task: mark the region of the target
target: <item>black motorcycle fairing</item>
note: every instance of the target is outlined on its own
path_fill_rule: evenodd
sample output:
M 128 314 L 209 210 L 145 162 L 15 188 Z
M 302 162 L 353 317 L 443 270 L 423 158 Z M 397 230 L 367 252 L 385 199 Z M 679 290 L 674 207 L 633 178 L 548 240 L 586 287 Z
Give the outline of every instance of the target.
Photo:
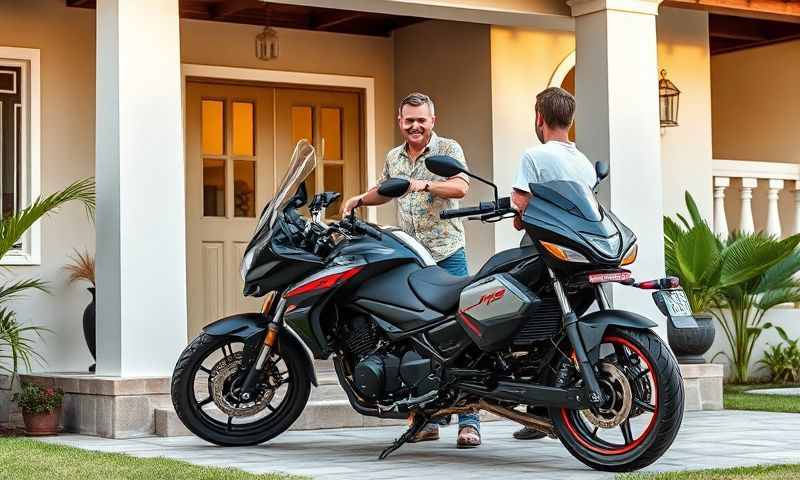
M 480 279 L 493 274 L 509 271 L 522 262 L 532 259 L 539 256 L 539 251 L 534 245 L 520 247 L 509 249 L 499 252 L 490 257 L 487 261 L 473 277 L 476 280 Z
M 259 313 L 244 313 L 222 318 L 204 327 L 203 331 L 209 335 L 239 338 L 248 346 L 263 341 L 269 321 L 267 317 Z M 290 327 L 285 326 L 280 331 L 278 339 L 278 349 L 282 343 L 289 344 L 301 351 L 307 352 L 302 341 Z M 314 386 L 318 386 L 312 359 L 307 353 L 304 357 L 304 367 L 308 372 Z
M 583 341 L 586 351 L 590 353 L 598 347 L 602 342 L 603 337 L 608 327 L 615 326 L 645 330 L 656 327 L 657 323 L 641 315 L 631 312 L 611 309 L 594 312 L 581 317 L 578 323 L 578 330 Z
M 554 181 L 535 184 L 531 184 L 532 197 L 523 215 L 523 221 L 527 232 L 533 240 L 552 242 L 572 249 L 585 256 L 593 268 L 613 268 L 618 267 L 623 257 L 636 240 L 636 236 L 610 212 L 597 203 L 592 192 L 584 185 L 574 182 Z M 580 268 L 582 264 L 574 263 L 572 268 Z M 551 261 L 550 256 L 545 256 L 545 260 Z

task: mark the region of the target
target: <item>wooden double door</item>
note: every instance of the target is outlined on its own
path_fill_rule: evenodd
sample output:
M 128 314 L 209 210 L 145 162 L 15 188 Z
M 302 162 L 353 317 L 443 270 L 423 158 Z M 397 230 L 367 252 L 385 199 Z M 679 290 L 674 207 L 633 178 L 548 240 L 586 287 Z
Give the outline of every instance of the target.
M 362 188 L 361 162 L 362 148 L 361 96 L 356 92 L 260 85 L 239 85 L 188 81 L 186 93 L 186 158 L 187 258 L 189 338 L 196 336 L 204 325 L 224 316 L 236 313 L 258 311 L 260 300 L 243 297 L 240 264 L 245 249 L 255 229 L 260 212 L 275 192 L 276 185 L 283 177 L 296 141 L 305 138 L 317 147 L 317 167 L 306 183 L 311 194 L 321 191 L 339 191 L 345 198 L 357 194 Z M 338 214 L 338 204 L 328 209 L 329 217 Z

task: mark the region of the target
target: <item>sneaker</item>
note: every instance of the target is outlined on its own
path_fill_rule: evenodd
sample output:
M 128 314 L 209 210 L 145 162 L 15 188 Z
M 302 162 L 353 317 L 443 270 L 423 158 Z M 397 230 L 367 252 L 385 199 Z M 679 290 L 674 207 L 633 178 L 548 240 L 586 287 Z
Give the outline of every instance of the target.
M 547 434 L 528 427 L 524 427 L 513 433 L 513 438 L 520 440 L 532 440 L 544 438 Z
M 439 440 L 440 437 L 439 432 L 439 426 L 434 423 L 429 423 L 411 439 L 407 443 L 414 443 Z

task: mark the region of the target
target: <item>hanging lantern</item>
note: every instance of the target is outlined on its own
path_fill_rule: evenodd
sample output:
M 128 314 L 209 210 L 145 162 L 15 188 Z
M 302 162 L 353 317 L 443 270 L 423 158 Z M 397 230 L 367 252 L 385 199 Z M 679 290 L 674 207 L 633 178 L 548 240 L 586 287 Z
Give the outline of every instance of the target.
M 255 53 L 257 58 L 266 61 L 277 59 L 279 54 L 279 39 L 276 31 L 266 26 L 263 31 L 255 37 Z
M 681 92 L 670 80 L 666 78 L 666 70 L 662 69 L 660 72 L 659 89 L 660 121 L 661 127 L 671 127 L 678 126 L 679 97 Z

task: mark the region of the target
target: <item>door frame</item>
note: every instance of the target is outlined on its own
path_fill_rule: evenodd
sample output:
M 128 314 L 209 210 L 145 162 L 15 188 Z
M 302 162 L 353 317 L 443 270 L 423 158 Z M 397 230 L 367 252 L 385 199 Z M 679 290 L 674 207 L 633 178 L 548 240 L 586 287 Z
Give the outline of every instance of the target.
M 374 78 L 333 74 L 322 74 L 302 72 L 295 72 L 249 68 L 182 63 L 181 68 L 182 102 L 182 111 L 185 112 L 187 80 L 200 78 L 263 82 L 278 84 L 290 84 L 299 88 L 306 86 L 355 88 L 364 91 L 363 107 L 365 152 L 362 157 L 366 160 L 366 178 L 362 178 L 363 185 L 369 186 L 377 177 L 375 143 L 375 105 Z M 367 219 L 372 222 L 376 222 L 377 218 L 376 207 L 367 207 Z M 186 119 L 182 113 L 184 137 L 183 141 L 184 159 L 185 155 Z

